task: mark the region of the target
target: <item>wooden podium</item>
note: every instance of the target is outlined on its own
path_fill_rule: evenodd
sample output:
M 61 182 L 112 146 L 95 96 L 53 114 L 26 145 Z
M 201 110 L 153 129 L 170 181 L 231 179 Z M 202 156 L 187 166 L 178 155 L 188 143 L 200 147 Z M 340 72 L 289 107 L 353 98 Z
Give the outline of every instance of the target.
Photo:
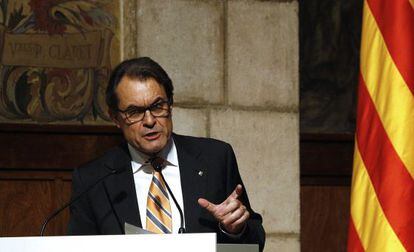
M 232 244 L 216 244 L 216 233 L 197 233 L 193 234 L 176 234 L 156 235 L 152 234 L 130 235 L 116 235 L 82 236 L 57 236 L 35 237 L 8 237 L 0 238 L 0 247 L 2 252 L 43 252 L 48 251 L 53 252 L 57 251 L 64 252 L 89 252 L 93 251 L 102 252 L 127 251 L 171 252 L 169 251 L 190 252 L 196 251 L 201 252 L 258 252 L 258 245 Z

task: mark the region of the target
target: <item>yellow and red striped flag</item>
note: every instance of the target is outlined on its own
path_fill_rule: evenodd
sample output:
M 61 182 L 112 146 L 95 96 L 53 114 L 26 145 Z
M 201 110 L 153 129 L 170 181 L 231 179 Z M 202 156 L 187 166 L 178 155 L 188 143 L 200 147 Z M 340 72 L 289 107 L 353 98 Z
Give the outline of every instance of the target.
M 348 244 L 348 251 L 414 251 L 414 0 L 365 0 L 364 4 L 360 61 L 360 77 L 358 93 L 357 125 L 355 139 L 355 146 L 351 198 L 351 216 L 349 225 Z

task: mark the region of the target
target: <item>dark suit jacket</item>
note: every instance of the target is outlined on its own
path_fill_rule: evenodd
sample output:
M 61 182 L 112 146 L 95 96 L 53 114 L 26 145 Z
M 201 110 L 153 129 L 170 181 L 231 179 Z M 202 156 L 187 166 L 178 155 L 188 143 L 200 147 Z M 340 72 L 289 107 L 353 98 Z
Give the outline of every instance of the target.
M 178 156 L 184 205 L 186 231 L 190 233 L 197 232 L 216 232 L 218 241 L 224 243 L 258 243 L 262 250 L 265 240 L 265 235 L 261 216 L 252 210 L 245 191 L 240 198 L 251 214 L 244 235 L 239 239 L 232 239 L 218 230 L 218 222 L 205 210 L 200 207 L 197 202 L 198 198 L 202 197 L 214 203 L 221 203 L 228 197 L 238 184 L 242 184 L 235 157 L 232 147 L 228 144 L 214 139 L 189 137 L 173 134 Z M 117 147 L 112 149 L 101 157 L 73 171 L 73 196 L 77 195 L 100 178 L 106 175 L 112 170 L 123 171 L 106 178 L 103 182 L 96 185 L 87 194 L 83 196 L 70 207 L 71 215 L 68 230 L 69 234 L 122 234 L 121 226 L 126 222 L 142 228 L 131 166 L 131 158 L 126 143 Z M 198 175 L 201 170 L 203 172 L 202 176 Z

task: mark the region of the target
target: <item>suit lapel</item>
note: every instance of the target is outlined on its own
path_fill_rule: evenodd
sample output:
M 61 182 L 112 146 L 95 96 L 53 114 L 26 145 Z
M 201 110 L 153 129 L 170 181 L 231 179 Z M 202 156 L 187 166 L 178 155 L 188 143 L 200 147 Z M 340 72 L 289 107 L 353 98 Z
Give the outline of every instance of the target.
M 109 177 L 105 184 L 107 188 L 110 199 L 114 207 L 115 213 L 118 217 L 124 229 L 125 222 L 142 228 L 136 194 L 131 165 L 131 159 L 126 143 L 119 148 L 120 151 L 115 155 L 113 159 L 108 161 L 105 165 L 112 169 L 123 170 L 119 174 Z
M 192 142 L 186 141 L 183 137 L 174 134 L 173 137 L 177 150 L 180 171 L 180 175 L 183 198 L 185 220 L 185 224 L 187 232 L 196 232 L 200 230 L 199 218 L 202 210 L 198 203 L 198 198 L 206 196 L 207 176 L 207 164 L 202 158 L 201 151 Z M 107 161 L 105 164 L 109 168 L 123 171 L 108 178 L 105 182 L 111 202 L 122 226 L 126 222 L 142 228 L 134 182 L 131 165 L 131 159 L 126 143 L 120 147 L 118 152 L 114 155 L 112 159 Z
M 197 202 L 200 197 L 204 197 L 207 183 L 206 178 L 207 167 L 201 158 L 200 154 L 201 154 L 200 150 L 189 142 L 184 140 L 183 137 L 174 134 L 173 138 L 176 146 L 179 163 L 181 184 L 183 197 L 186 232 L 196 232 L 199 228 L 199 221 L 198 219 L 201 214 L 201 208 Z

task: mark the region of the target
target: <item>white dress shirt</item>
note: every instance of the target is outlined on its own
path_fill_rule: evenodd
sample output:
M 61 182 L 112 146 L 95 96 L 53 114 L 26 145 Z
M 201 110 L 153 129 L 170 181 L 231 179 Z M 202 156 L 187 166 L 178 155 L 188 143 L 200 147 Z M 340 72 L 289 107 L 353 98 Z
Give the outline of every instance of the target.
M 152 178 L 153 169 L 150 163 L 147 162 L 150 157 L 138 151 L 128 143 L 128 148 L 132 159 L 131 163 L 138 203 L 142 227 L 146 230 L 146 210 L 148 193 Z M 182 210 L 184 213 L 183 201 L 183 197 L 180 177 L 180 173 L 176 147 L 172 138 L 171 137 L 166 146 L 158 156 L 166 160 L 167 165 L 163 168 L 162 173 Z M 178 233 L 180 226 L 180 217 L 179 212 L 170 194 L 169 196 L 172 214 L 172 233 Z

